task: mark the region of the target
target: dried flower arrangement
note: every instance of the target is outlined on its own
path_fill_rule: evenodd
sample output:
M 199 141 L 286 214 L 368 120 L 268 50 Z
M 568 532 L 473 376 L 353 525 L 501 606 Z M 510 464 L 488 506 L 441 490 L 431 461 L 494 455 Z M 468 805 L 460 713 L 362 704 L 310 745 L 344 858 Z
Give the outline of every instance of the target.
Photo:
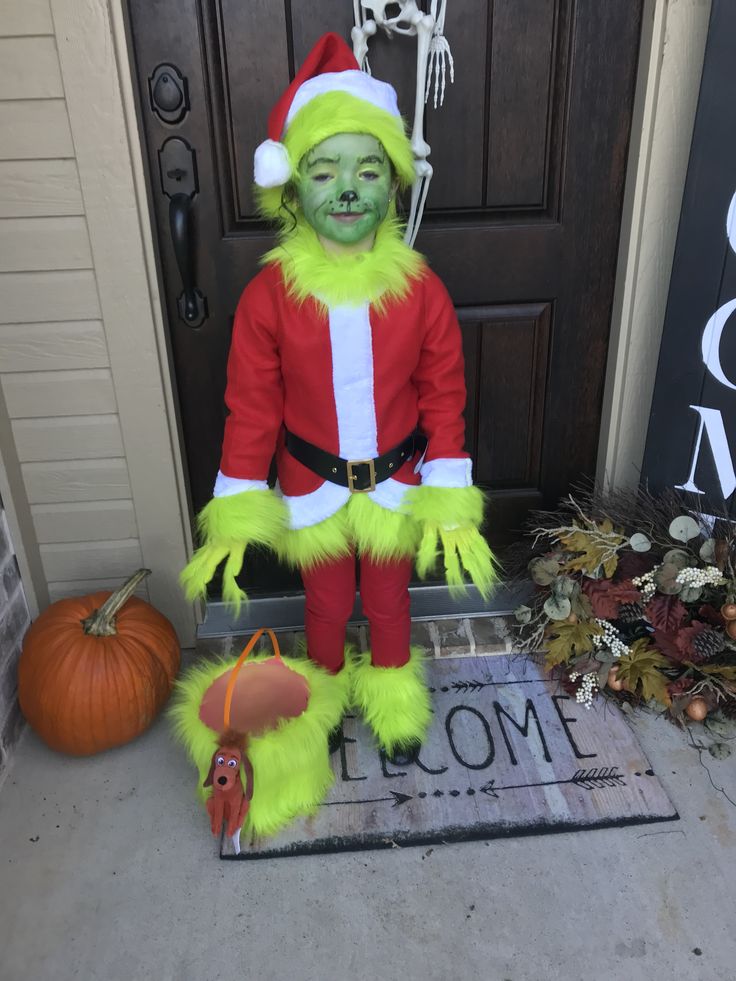
M 604 688 L 620 701 L 656 705 L 676 721 L 704 720 L 711 712 L 736 719 L 736 525 L 728 518 L 686 509 L 674 490 L 657 496 L 644 489 L 606 492 L 596 487 L 580 486 L 552 511 L 532 511 L 527 534 L 515 557 L 518 568 L 520 557 L 537 588 L 529 602 L 515 610 L 517 638 L 524 651 L 541 656 L 544 664 L 582 704 L 589 706 L 596 694 Z

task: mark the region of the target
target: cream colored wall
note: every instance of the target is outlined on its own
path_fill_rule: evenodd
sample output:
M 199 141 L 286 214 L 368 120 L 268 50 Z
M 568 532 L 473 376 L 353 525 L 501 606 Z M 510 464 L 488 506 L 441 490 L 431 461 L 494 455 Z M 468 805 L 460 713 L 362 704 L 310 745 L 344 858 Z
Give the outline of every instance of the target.
M 649 0 L 646 6 L 627 178 L 599 452 L 598 479 L 619 487 L 635 486 L 639 481 L 656 371 L 705 49 L 712 0 Z
M 82 3 L 71 0 L 4 0 L 0 17 L 0 435 L 0 495 L 13 501 L 7 512 L 14 540 L 22 542 L 19 559 L 34 611 L 61 596 L 114 587 L 141 564 L 154 571 L 143 593 L 176 624 L 184 644 L 193 642 L 194 613 L 183 601 L 175 579 L 188 547 L 168 414 L 171 406 L 163 380 L 125 118 L 107 5 L 99 0 Z

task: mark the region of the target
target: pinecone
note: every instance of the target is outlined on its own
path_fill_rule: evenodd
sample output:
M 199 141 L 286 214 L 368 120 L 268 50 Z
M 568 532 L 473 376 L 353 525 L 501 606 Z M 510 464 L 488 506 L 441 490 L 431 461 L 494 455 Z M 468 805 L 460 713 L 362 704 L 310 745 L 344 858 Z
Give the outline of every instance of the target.
M 725 645 L 725 639 L 723 633 L 718 630 L 707 629 L 700 632 L 693 641 L 693 649 L 697 657 L 698 661 L 704 661 L 712 658 L 719 654 L 723 649 Z
M 640 603 L 622 603 L 619 608 L 618 619 L 625 623 L 632 623 L 642 618 L 644 613 L 643 608 Z

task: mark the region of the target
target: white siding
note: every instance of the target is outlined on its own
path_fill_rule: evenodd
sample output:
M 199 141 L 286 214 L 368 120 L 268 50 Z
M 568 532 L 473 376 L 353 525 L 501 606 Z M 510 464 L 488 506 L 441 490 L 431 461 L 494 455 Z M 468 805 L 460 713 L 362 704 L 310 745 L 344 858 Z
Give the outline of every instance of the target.
M 89 269 L 93 266 L 85 219 L 81 216 L 68 217 L 55 216 L 51 217 L 9 218 L 0 223 L 0 268 L 6 271 L 57 270 Z
M 50 8 L 48 0 L 4 0 L 2 7 L 2 19 L 0 23 L 0 33 L 8 37 L 28 35 L 53 35 L 53 26 Z
M 2 448 L 3 454 L 12 454 L 19 468 L 41 566 L 51 600 L 119 585 L 142 561 L 136 521 L 86 219 L 49 0 L 2 0 L 0 19 L 0 335 L 0 393 L 14 446 Z
M 80 184 L 75 159 L 50 159 L 46 160 L 0 160 L 0 217 L 23 217 L 69 215 L 84 215 Z

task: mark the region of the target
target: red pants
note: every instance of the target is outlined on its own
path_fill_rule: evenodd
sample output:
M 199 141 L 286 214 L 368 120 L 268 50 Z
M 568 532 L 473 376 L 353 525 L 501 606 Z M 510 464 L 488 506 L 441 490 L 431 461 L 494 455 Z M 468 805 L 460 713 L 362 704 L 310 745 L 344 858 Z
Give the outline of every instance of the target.
M 413 564 L 411 559 L 378 562 L 364 556 L 360 561 L 360 592 L 363 610 L 370 624 L 371 662 L 378 667 L 398 667 L 409 661 L 410 629 L 410 602 L 408 590 Z M 356 586 L 356 565 L 354 555 L 301 571 L 306 597 L 305 623 L 308 653 L 311 658 L 334 673 L 343 666 L 346 626 L 354 605 Z

